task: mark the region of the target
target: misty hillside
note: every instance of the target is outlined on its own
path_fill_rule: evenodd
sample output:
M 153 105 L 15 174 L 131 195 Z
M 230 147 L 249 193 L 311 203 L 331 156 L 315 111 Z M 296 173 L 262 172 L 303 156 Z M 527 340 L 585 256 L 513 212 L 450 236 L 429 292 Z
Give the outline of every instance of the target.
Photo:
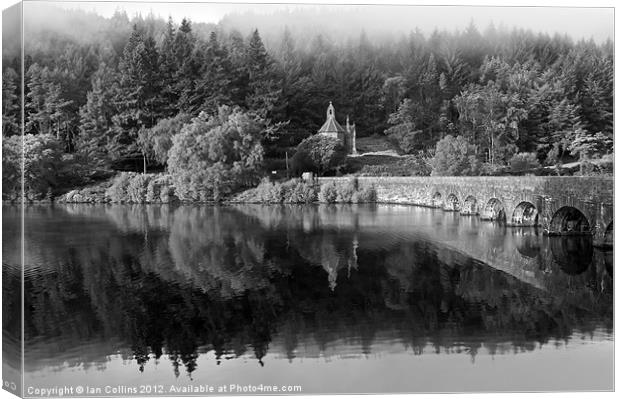
M 253 11 L 229 13 L 216 25 L 192 21 L 194 33 L 206 39 L 211 31 L 226 32 L 237 30 L 246 38 L 255 28 L 259 30 L 267 48 L 274 50 L 280 46 L 283 29 L 287 29 L 302 50 L 309 50 L 314 38 L 320 35 L 325 42 L 339 45 L 358 40 L 362 34 L 371 39 L 374 44 L 389 45 L 410 35 L 423 33 L 427 36 L 440 32 L 452 34 L 468 30 L 471 20 L 447 29 L 437 29 L 438 23 L 442 21 L 441 14 L 433 18 L 428 18 L 430 7 L 384 6 L 314 6 L 292 7 L 273 12 L 259 13 Z M 76 9 L 67 10 L 53 5 L 41 3 L 29 8 L 24 29 L 26 37 L 33 39 L 29 42 L 30 52 L 34 53 L 51 44 L 49 40 L 71 40 L 80 43 L 93 43 L 103 39 L 118 51 L 119 42 L 128 36 L 132 25 L 138 23 L 158 39 L 163 32 L 166 20 L 146 12 L 140 15 L 130 16 L 120 10 L 111 18 L 104 18 L 93 12 Z M 491 19 L 481 18 L 480 26 L 475 27 L 482 32 L 498 32 L 509 33 L 520 27 L 506 26 Z M 565 35 L 565 32 L 532 32 L 543 36 Z M 2 48 L 9 49 L 5 57 L 14 52 L 8 43 Z M 444 7 L 446 12 L 454 12 L 453 7 Z M 12 19 L 7 17 L 4 25 Z M 192 15 L 187 15 L 188 20 L 192 20 Z
M 476 28 L 482 32 L 491 32 L 496 29 L 501 32 L 510 32 L 514 30 L 528 30 L 513 20 L 506 21 L 496 20 L 490 15 L 486 16 L 474 7 L 458 7 L 392 6 L 388 5 L 340 6 L 329 5 L 319 6 L 307 6 L 302 7 L 290 6 L 281 10 L 260 13 L 253 11 L 230 13 L 224 16 L 218 25 L 223 29 L 236 29 L 246 36 L 254 29 L 258 29 L 267 45 L 275 47 L 279 44 L 278 38 L 282 36 L 282 30 L 286 27 L 301 45 L 310 43 L 309 39 L 321 34 L 327 41 L 338 45 L 357 40 L 363 33 L 376 44 L 387 45 L 414 33 L 430 36 L 436 31 L 453 34 L 467 30 L 473 22 L 473 17 L 476 16 Z M 532 33 L 552 36 L 557 35 L 563 36 L 567 34 L 574 40 L 590 39 L 590 34 L 580 34 L 578 26 L 571 29 L 561 29 L 562 24 L 548 23 Z
M 160 41 L 164 31 L 167 21 L 148 13 L 130 17 L 124 11 L 119 11 L 110 18 L 106 18 L 94 12 L 77 9 L 66 9 L 50 4 L 38 3 L 36 8 L 30 6 L 24 20 L 25 54 L 32 56 L 47 54 L 63 43 L 67 45 L 90 46 L 95 45 L 108 50 L 112 49 L 117 55 L 121 53 L 134 25 L 138 25 L 148 34 L 152 35 Z M 11 45 L 11 34 L 3 39 L 3 61 L 7 63 L 19 54 L 19 46 Z M 3 32 L 15 30 L 14 23 L 17 9 L 3 13 Z M 205 38 L 216 28 L 213 24 L 200 23 L 194 23 L 193 28 L 195 33 Z
M 241 13 L 226 15 L 217 25 L 143 15 L 130 17 L 119 11 L 109 18 L 78 10 L 65 10 L 46 5 L 29 14 L 25 26 L 25 132 L 36 137 L 46 135 L 64 152 L 106 168 L 131 168 L 134 159 L 143 159 L 143 167 L 166 168 L 172 139 L 193 118 L 201 114 L 216 115 L 224 106 L 259 116 L 269 127 L 260 147 L 269 163 L 265 170 L 284 168 L 286 158 L 295 152 L 299 143 L 317 132 L 326 119 L 327 105 L 333 103 L 337 121 L 344 126 L 347 116 L 360 139 L 367 137 L 402 154 L 428 159 L 443 148 L 456 148 L 462 156 L 459 174 L 493 174 L 520 158 L 527 165 L 548 165 L 603 156 L 613 150 L 613 41 L 599 42 L 528 30 L 466 24 L 463 29 L 422 31 L 410 26 L 408 17 L 352 10 L 344 15 L 331 8 L 274 12 L 270 14 Z M 7 46 L 3 54 L 3 136 L 20 134 L 20 66 L 15 47 Z
M 258 29 L 264 39 L 267 46 L 277 47 L 284 28 L 288 29 L 293 37 L 298 40 L 301 45 L 310 43 L 309 38 L 313 38 L 319 35 L 329 42 L 339 45 L 352 41 L 357 41 L 362 34 L 372 37 L 374 42 L 383 43 L 396 40 L 416 30 L 416 26 L 409 21 L 403 21 L 395 11 L 385 12 L 386 8 L 382 8 L 384 12 L 377 14 L 377 8 L 328 7 L 322 8 L 291 9 L 263 14 L 252 12 L 227 14 L 218 25 L 225 30 L 236 29 L 246 36 L 254 29 Z

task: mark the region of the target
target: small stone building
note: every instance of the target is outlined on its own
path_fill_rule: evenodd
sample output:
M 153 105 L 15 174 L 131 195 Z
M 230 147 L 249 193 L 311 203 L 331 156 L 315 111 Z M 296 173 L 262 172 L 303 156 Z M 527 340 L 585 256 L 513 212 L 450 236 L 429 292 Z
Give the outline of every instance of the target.
M 336 138 L 341 141 L 348 155 L 357 155 L 356 144 L 356 135 L 355 124 L 349 124 L 349 117 L 346 118 L 346 123 L 344 129 L 337 121 L 335 115 L 335 110 L 330 100 L 327 110 L 327 117 L 326 121 L 319 130 L 318 133 L 330 136 Z

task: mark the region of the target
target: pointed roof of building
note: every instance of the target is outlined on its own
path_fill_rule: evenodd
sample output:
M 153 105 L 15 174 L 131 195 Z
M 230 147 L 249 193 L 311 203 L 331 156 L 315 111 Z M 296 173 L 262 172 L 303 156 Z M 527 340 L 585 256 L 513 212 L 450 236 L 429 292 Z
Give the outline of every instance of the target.
M 318 133 L 326 134 L 330 134 L 339 133 L 345 132 L 345 129 L 336 121 L 335 114 L 335 110 L 330 100 L 330 102 L 327 111 L 327 117 L 326 121 L 323 125 L 319 130 Z

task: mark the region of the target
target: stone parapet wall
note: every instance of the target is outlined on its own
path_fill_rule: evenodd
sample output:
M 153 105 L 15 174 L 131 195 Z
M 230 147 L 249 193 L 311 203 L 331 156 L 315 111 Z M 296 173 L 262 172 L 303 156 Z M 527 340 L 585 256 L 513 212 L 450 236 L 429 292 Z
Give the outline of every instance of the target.
M 486 219 L 505 217 L 507 224 L 535 224 L 541 226 L 545 232 L 553 234 L 554 217 L 562 213 L 558 210 L 569 207 L 579 210 L 586 218 L 596 241 L 603 240 L 613 218 L 613 177 L 575 177 L 509 176 L 496 177 L 486 176 L 471 176 L 467 177 L 356 177 L 361 185 L 375 185 L 378 202 L 436 207 L 441 207 L 446 210 L 460 211 L 464 214 L 477 214 Z M 536 222 L 522 220 L 524 206 L 535 207 Z M 346 181 L 352 177 L 326 177 L 318 179 L 321 184 L 328 181 Z

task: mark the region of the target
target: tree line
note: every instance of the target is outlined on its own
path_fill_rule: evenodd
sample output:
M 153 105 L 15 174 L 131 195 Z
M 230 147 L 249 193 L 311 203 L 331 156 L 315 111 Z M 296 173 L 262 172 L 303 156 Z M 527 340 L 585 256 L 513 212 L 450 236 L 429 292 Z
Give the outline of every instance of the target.
M 610 152 L 613 146 L 613 42 L 575 41 L 566 36 L 541 34 L 515 29 L 510 31 L 489 26 L 482 32 L 472 24 L 462 32 L 436 31 L 427 36 L 416 30 L 395 40 L 374 39 L 361 31 L 358 40 L 339 41 L 322 34 L 307 38 L 283 26 L 281 34 L 266 46 L 257 29 L 245 38 L 235 28 L 167 20 L 137 17 L 132 20 L 119 11 L 111 18 L 97 21 L 105 26 L 104 39 L 80 40 L 53 31 L 27 38 L 25 66 L 25 134 L 52 138 L 66 156 L 91 168 L 128 168 L 164 167 L 175 135 L 202 112 L 217 118 L 221 105 L 252 114 L 262 128 L 258 133 L 265 159 L 282 161 L 286 152 L 293 153 L 296 146 L 321 126 L 328 101 L 333 102 L 341 119 L 347 115 L 356 123 L 358 136 L 383 135 L 396 144 L 402 153 L 434 153 L 438 147 L 455 146 L 472 173 L 491 173 L 493 169 L 508 164 L 515 154 L 532 154 L 540 164 L 556 164 L 580 157 L 597 157 Z M 20 134 L 20 70 L 18 60 L 5 60 L 3 75 L 3 138 Z

